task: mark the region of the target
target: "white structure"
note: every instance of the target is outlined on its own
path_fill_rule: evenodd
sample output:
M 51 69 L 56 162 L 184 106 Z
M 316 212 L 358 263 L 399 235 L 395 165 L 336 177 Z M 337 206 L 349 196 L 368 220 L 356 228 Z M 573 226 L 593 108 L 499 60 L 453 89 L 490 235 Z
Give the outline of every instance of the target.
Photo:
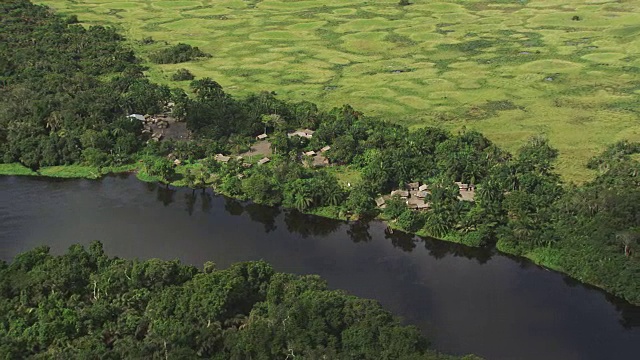
M 145 119 L 144 115 L 138 114 L 131 114 L 126 117 L 133 119 L 136 119 L 140 121 L 145 121 Z

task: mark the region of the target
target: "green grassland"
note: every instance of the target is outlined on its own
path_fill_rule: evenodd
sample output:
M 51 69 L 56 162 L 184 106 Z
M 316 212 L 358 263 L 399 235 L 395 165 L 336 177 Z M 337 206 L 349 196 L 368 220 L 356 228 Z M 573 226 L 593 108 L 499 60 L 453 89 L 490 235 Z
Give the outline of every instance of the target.
M 593 176 L 584 167 L 585 161 L 609 144 L 622 139 L 640 141 L 640 3 L 628 0 L 539 0 L 453 1 L 413 0 L 411 6 L 399 7 L 397 1 L 315 0 L 189 0 L 171 1 L 48 0 L 40 2 L 68 15 L 75 14 L 87 24 L 115 25 L 126 35 L 142 57 L 170 43 L 184 42 L 199 47 L 213 57 L 183 64 L 150 65 L 148 75 L 156 82 L 171 83 L 170 76 L 177 68 L 187 68 L 198 77 L 212 77 L 235 96 L 263 90 L 276 91 L 281 97 L 292 100 L 310 100 L 325 108 L 348 103 L 368 114 L 412 126 L 437 125 L 453 130 L 463 127 L 477 129 L 502 146 L 514 151 L 532 134 L 545 134 L 560 151 L 559 170 L 566 180 L 581 182 Z M 137 41 L 147 37 L 157 40 L 153 45 L 142 45 Z

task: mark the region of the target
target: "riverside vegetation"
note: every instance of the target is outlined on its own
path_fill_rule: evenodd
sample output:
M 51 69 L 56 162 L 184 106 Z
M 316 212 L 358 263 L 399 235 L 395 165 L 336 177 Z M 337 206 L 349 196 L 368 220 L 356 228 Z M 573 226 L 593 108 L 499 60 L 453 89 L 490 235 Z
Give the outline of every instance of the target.
M 325 282 L 316 275 L 299 276 L 277 273 L 265 262 L 238 263 L 225 270 L 217 270 L 214 263 L 206 263 L 202 270 L 173 261 L 150 260 L 134 261 L 107 257 L 98 241 L 86 248 L 74 244 L 63 256 L 52 256 L 44 246 L 20 254 L 9 264 L 0 261 L 0 350 L 3 358 L 125 359 L 248 359 L 304 358 L 309 359 L 458 359 L 431 351 L 428 343 L 415 327 L 404 326 L 374 301 L 360 299 L 335 290 L 329 290 Z M 464 359 L 477 359 L 474 355 Z
M 558 171 L 565 180 L 580 183 L 593 179 L 597 174 L 584 168 L 586 163 L 613 142 L 624 140 L 639 141 L 637 99 L 640 89 L 640 4 L 635 1 L 602 0 L 596 1 L 570 0 L 411 0 L 409 6 L 399 6 L 399 0 L 248 0 L 115 1 L 111 0 L 39 0 L 66 15 L 77 15 L 85 24 L 114 26 L 126 34 L 138 54 L 150 55 L 169 43 L 188 43 L 214 56 L 186 64 L 149 65 L 148 74 L 154 82 L 187 88 L 188 83 L 173 84 L 170 77 L 179 68 L 185 67 L 197 76 L 214 78 L 236 97 L 273 89 L 285 99 L 292 101 L 308 100 L 328 107 L 341 106 L 346 99 L 355 108 L 409 127 L 436 126 L 455 132 L 463 126 L 482 133 L 507 151 L 514 152 L 532 135 L 545 133 L 553 147 L 559 148 Z M 152 37 L 156 42 L 140 41 Z
M 639 144 L 619 141 L 588 163 L 598 177 L 580 186 L 563 185 L 553 166 L 559 153 L 544 138 L 534 137 L 512 156 L 476 131 L 463 130 L 455 134 L 431 127 L 412 131 L 401 125 L 372 119 L 348 105 L 325 111 L 310 102 L 286 102 L 268 91 L 237 98 L 226 93 L 218 83 L 207 77 L 190 82 L 191 96 L 183 90 L 153 83 L 143 75 L 140 62 L 112 28 L 77 26 L 75 17 L 56 17 L 48 9 L 16 0 L 2 3 L 0 40 L 2 79 L 0 117 L 0 141 L 4 173 L 46 173 L 49 166 L 72 165 L 92 176 L 115 169 L 138 168 L 142 177 L 198 188 L 213 186 L 218 192 L 270 205 L 282 205 L 326 216 L 377 215 L 374 198 L 410 181 L 420 181 L 431 185 L 431 210 L 417 213 L 392 201 L 382 214 L 403 229 L 475 246 L 496 244 L 501 251 L 525 257 L 621 296 L 634 304 L 640 304 L 640 258 L 637 252 L 640 223 Z M 185 121 L 196 140 L 145 142 L 140 122 L 125 117 L 129 112 L 158 113 L 169 101 L 174 103 L 173 116 Z M 246 149 L 253 136 L 267 131 L 274 153 L 271 163 L 249 167 L 234 159 L 222 164 L 214 159 L 216 153 L 237 154 Z M 332 147 L 325 155 L 337 166 L 321 169 L 305 167 L 299 154 L 327 145 Z M 455 181 L 473 182 L 478 188 L 474 202 L 458 202 Z M 303 127 L 316 130 L 312 139 L 287 136 L 287 131 Z M 171 154 L 183 162 L 176 168 L 166 157 Z

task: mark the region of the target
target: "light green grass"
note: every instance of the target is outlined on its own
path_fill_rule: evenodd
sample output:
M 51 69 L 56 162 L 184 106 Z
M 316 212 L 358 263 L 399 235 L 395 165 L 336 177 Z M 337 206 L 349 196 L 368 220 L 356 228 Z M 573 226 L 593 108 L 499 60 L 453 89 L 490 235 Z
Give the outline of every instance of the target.
M 132 171 L 136 170 L 136 164 L 129 164 L 120 166 L 97 168 L 97 167 L 78 165 L 50 166 L 41 168 L 36 172 L 18 163 L 10 163 L 8 164 L 0 164 L 0 175 L 9 176 L 15 175 L 24 176 L 40 176 L 58 178 L 79 178 L 96 179 L 104 175 L 111 173 L 120 173 Z
M 86 24 L 105 24 L 117 26 L 128 38 L 142 57 L 164 46 L 162 42 L 147 46 L 138 45 L 137 40 L 150 36 L 159 41 L 184 42 L 199 47 L 214 57 L 183 64 L 150 65 L 148 73 L 153 81 L 169 84 L 171 74 L 178 68 L 187 68 L 198 77 L 212 77 L 235 96 L 263 90 L 274 90 L 283 98 L 296 101 L 309 100 L 327 108 L 348 103 L 370 115 L 381 117 L 413 127 L 436 125 L 455 131 L 463 127 L 478 130 L 506 149 L 514 151 L 532 135 L 542 133 L 560 150 L 558 169 L 567 181 L 582 182 L 594 176 L 583 168 L 588 159 L 611 143 L 624 139 L 640 141 L 640 113 L 637 109 L 640 91 L 640 2 L 566 0 L 492 1 L 446 1 L 414 0 L 410 6 L 399 7 L 396 0 L 365 2 L 358 0 L 169 1 L 43 0 L 62 14 L 76 14 Z M 520 110 L 499 111 L 482 117 L 476 110 L 488 101 L 507 101 L 519 106 Z M 393 74 L 397 69 L 412 71 Z M 186 87 L 188 82 L 171 84 Z M 574 15 L 580 16 L 580 21 L 571 20 Z

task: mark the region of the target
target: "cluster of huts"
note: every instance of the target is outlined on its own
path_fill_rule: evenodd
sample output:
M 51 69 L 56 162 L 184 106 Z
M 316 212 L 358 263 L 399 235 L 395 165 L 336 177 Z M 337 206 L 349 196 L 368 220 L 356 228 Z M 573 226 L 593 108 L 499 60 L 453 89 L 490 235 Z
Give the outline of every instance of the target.
M 314 131 L 309 129 L 301 129 L 287 134 L 288 137 L 290 138 L 296 136 L 302 137 L 307 139 L 311 139 L 313 137 Z
M 150 134 L 151 140 L 156 141 L 161 141 L 164 135 L 160 132 L 154 132 L 154 128 L 158 130 L 162 130 L 169 127 L 169 115 L 165 114 L 151 115 L 131 114 L 126 117 L 142 122 L 143 126 L 142 134 Z
M 231 156 L 227 156 L 222 154 L 218 154 L 214 155 L 214 160 L 215 160 L 222 163 L 227 163 L 231 160 Z M 261 165 L 266 163 L 270 161 L 270 159 L 266 157 L 265 157 L 258 161 L 258 165 Z M 242 166 L 246 168 L 249 168 L 253 166 L 252 164 L 247 162 L 242 162 Z M 236 160 L 240 161 L 243 160 L 243 156 L 238 156 L 237 155 Z
M 311 157 L 313 158 L 313 166 L 316 167 L 325 166 L 329 164 L 329 160 L 323 154 L 332 148 L 330 146 L 326 146 L 316 151 L 308 151 L 303 153 L 304 156 Z M 305 129 L 301 129 L 293 132 L 287 133 L 288 138 L 293 138 L 291 137 L 297 136 L 308 139 L 312 138 L 315 130 Z M 256 140 L 260 141 L 265 140 L 269 137 L 264 133 L 256 136 Z M 263 164 L 271 160 L 266 157 L 257 162 L 259 164 Z
M 386 201 L 395 196 L 396 196 L 405 201 L 408 208 L 419 210 L 426 210 L 430 208 L 430 204 L 426 199 L 431 192 L 427 184 L 421 184 L 418 182 L 407 183 L 406 189 L 400 189 L 394 190 L 388 195 L 380 197 L 376 199 L 376 204 L 378 208 L 382 209 L 386 207 Z M 462 201 L 473 201 L 475 194 L 475 186 L 459 182 L 455 182 L 459 189 L 459 199 Z

